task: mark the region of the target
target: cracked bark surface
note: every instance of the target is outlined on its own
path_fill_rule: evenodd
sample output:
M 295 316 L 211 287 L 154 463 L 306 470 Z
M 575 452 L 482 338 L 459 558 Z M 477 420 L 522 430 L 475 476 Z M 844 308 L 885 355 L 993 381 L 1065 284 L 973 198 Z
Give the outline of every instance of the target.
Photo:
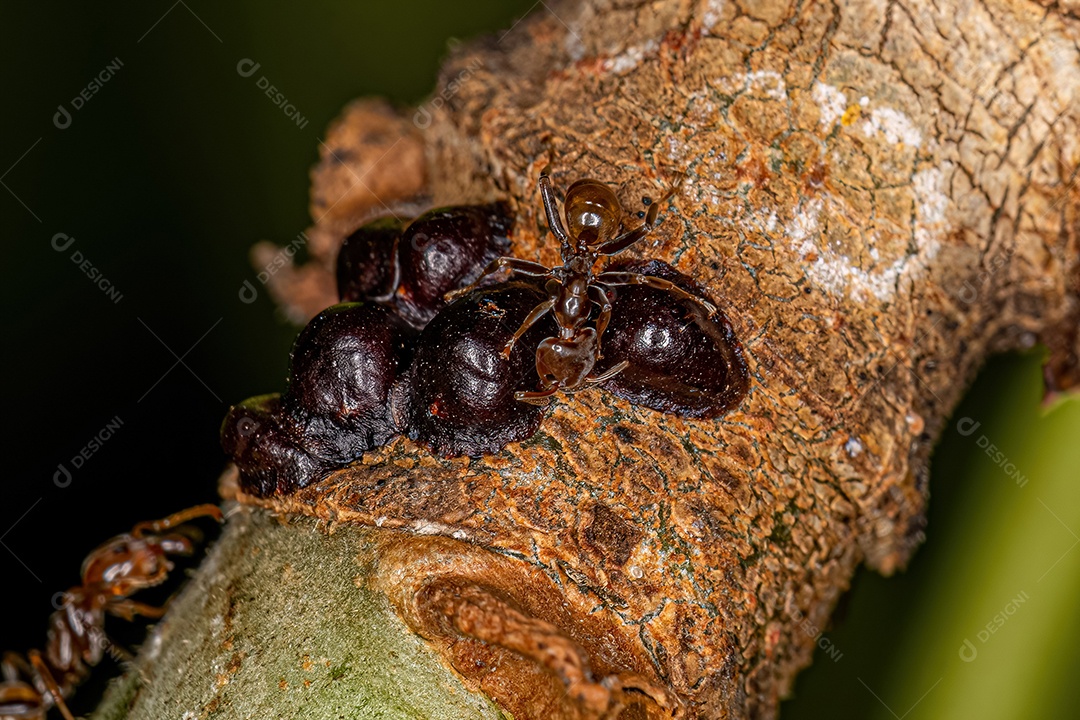
M 1065 3 L 986 2 L 947 7 L 928 2 L 788 3 L 595 2 L 558 4 L 449 59 L 425 129 L 375 101 L 352 104 L 330 135 L 313 175 L 311 263 L 276 274 L 272 287 L 295 318 L 307 318 L 335 301 L 332 264 L 340 236 L 367 217 L 429 197 L 436 205 L 508 199 L 519 218 L 512 254 L 552 264 L 559 250 L 545 233 L 535 181 L 549 162 L 559 188 L 583 176 L 609 181 L 631 213 L 687 172 L 652 241 L 626 255 L 666 260 L 704 285 L 734 326 L 752 370 L 751 391 L 739 409 L 716 421 L 684 420 L 630 405 L 598 390 L 558 400 L 536 436 L 489 458 L 442 460 L 401 439 L 295 495 L 260 502 L 224 482 L 225 494 L 278 513 L 313 516 L 375 537 L 369 582 L 464 680 L 518 718 L 770 717 L 815 648 L 800 621 L 822 628 L 860 562 L 886 574 L 903 567 L 922 538 L 929 450 L 986 355 L 1042 342 L 1051 349 L 1046 372 L 1048 391 L 1061 392 L 1080 382 L 1080 251 L 1077 190 L 1080 59 L 1077 8 Z

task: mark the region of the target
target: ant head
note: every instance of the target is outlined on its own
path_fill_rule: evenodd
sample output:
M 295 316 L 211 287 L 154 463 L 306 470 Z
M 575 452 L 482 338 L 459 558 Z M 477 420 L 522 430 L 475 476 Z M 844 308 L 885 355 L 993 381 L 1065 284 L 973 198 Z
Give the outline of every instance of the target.
M 580 246 L 594 246 L 615 236 L 619 227 L 621 218 L 621 206 L 613 191 L 606 185 L 596 180 L 584 179 L 575 182 L 568 188 L 564 204 L 564 208 L 570 236 L 578 241 Z
M 136 553 L 135 546 L 140 543 L 131 536 L 126 534 L 114 537 L 91 552 L 84 560 L 81 571 L 82 578 L 84 583 L 100 583 L 107 580 L 106 576 L 115 573 L 117 568 L 130 561 Z

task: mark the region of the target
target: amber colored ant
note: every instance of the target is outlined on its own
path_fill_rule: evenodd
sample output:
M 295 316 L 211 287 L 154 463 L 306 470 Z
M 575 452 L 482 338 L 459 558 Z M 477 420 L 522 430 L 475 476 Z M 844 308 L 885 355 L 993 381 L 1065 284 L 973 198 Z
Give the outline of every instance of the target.
M 600 375 L 591 374 L 601 356 L 601 339 L 611 316 L 610 286 L 629 285 L 646 285 L 698 303 L 713 314 L 715 306 L 662 278 L 629 272 L 604 272 L 594 275 L 592 270 L 599 258 L 617 255 L 647 236 L 656 226 L 660 206 L 672 197 L 681 183 L 682 176 L 659 201 L 650 203 L 642 225 L 621 234 L 623 209 L 613 191 L 602 182 L 592 179 L 578 180 L 569 187 L 563 204 L 569 233 L 563 226 L 551 180 L 546 169 L 540 175 L 539 186 L 550 230 L 560 242 L 562 265 L 553 267 L 513 257 L 496 258 L 484 271 L 475 283 L 447 296 L 451 298 L 470 292 L 483 278 L 503 270 L 528 277 L 547 278 L 545 289 L 550 298 L 536 306 L 505 346 L 502 354 L 508 358 L 515 343 L 532 325 L 549 312 L 554 312 L 559 335 L 542 340 L 536 351 L 536 366 L 543 385 L 541 390 L 515 392 L 516 400 L 543 405 L 558 391 L 574 392 L 609 379 L 625 369 L 627 362 L 621 362 Z M 586 326 L 594 304 L 601 308 L 594 327 Z
M 186 509 L 160 520 L 139 523 L 131 531 L 114 537 L 90 553 L 83 564 L 81 574 L 82 583 L 65 592 L 59 609 L 50 616 L 47 645 L 44 651 L 30 650 L 26 660 L 14 653 L 5 653 L 0 663 L 4 681 L 0 682 L 0 720 L 44 720 L 47 710 L 55 705 L 66 720 L 75 720 L 63 700 L 89 674 L 89 667 L 99 663 L 107 649 L 119 655 L 104 636 L 105 613 L 133 620 L 136 615 L 152 618 L 160 618 L 166 610 L 129 599 L 134 592 L 163 583 L 173 566 L 167 555 L 190 555 L 194 549 L 191 539 L 179 533 L 159 534 L 198 517 L 211 517 L 220 522 L 223 516 L 218 506 L 206 504 Z

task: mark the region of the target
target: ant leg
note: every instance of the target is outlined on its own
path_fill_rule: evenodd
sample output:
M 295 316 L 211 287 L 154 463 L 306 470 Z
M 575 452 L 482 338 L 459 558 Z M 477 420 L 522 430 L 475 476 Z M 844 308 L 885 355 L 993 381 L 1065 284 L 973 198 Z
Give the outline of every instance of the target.
M 567 255 L 570 250 L 570 239 L 559 216 L 558 204 L 548 172 L 548 167 L 541 172 L 539 180 L 539 187 L 550 230 L 560 242 L 563 256 Z
M 586 378 L 586 382 L 593 384 L 601 383 L 606 381 L 625 370 L 629 363 L 624 360 L 614 366 L 605 372 L 598 376 Z
M 524 275 L 528 277 L 544 277 L 550 274 L 551 269 L 539 263 L 512 257 L 504 256 L 495 259 L 484 269 L 474 282 L 463 288 L 451 291 L 444 295 L 444 301 L 452 301 L 473 291 L 482 280 L 507 268 L 514 274 Z
M 60 711 L 66 720 L 76 720 L 67 707 L 64 701 L 61 689 L 56 681 L 47 665 L 37 650 L 31 650 L 28 654 L 30 662 L 37 673 L 48 689 L 54 700 L 55 705 Z
M 681 299 L 690 300 L 698 304 L 708 311 L 710 315 L 716 312 L 717 308 L 709 301 L 686 291 L 668 280 L 658 277 L 629 272 L 605 272 L 595 277 L 595 281 L 603 284 L 614 285 L 645 285 L 657 289 L 664 290 Z
M 654 227 L 647 222 L 639 227 L 602 244 L 595 249 L 597 255 L 604 256 L 612 256 L 618 254 L 634 244 L 645 238 Z M 653 208 L 658 207 L 654 203 Z
M 521 391 L 515 392 L 515 399 L 519 401 L 525 402 L 536 405 L 547 405 L 550 401 L 553 395 L 560 389 L 560 385 L 557 381 L 548 387 L 542 390 L 536 391 Z
M 212 504 L 202 504 L 180 511 L 160 520 L 141 522 L 134 527 L 131 533 L 135 538 L 142 538 L 144 533 L 148 531 L 156 533 L 187 522 L 197 517 L 212 517 L 220 523 L 223 519 L 220 508 Z
M 650 204 L 646 217 L 642 225 L 598 246 L 596 250 L 598 255 L 607 256 L 616 255 L 647 236 L 658 224 L 657 219 L 660 207 L 670 199 L 681 185 L 685 175 L 681 173 L 679 177 L 667 192 L 658 200 Z
M 542 317 L 552 309 L 554 301 L 549 299 L 536 306 L 525 319 L 521 325 L 504 347 L 502 354 L 505 358 L 509 359 L 512 350 L 516 342 Z
M 23 657 L 12 651 L 6 651 L 0 661 L 0 672 L 5 682 L 20 682 L 19 677 L 32 677 L 33 672 L 31 667 Z
M 161 607 L 153 606 L 129 599 L 124 599 L 109 604 L 108 609 L 111 614 L 132 622 L 137 614 L 151 619 L 158 619 L 164 616 L 166 612 L 166 607 Z
M 597 343 L 597 359 L 602 357 L 602 347 L 601 343 L 602 337 L 609 323 L 612 307 L 611 303 L 605 288 L 592 282 L 588 287 L 588 291 L 592 297 L 593 302 L 597 304 L 600 308 L 600 313 L 596 321 Z

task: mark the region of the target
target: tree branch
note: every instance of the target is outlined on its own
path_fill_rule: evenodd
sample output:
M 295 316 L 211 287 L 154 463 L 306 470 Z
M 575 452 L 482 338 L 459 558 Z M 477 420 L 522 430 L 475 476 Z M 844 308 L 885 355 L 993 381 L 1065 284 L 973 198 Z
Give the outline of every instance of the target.
M 544 232 L 535 181 L 549 162 L 558 187 L 588 175 L 613 184 L 626 208 L 662 193 L 679 171 L 688 174 L 652 245 L 627 254 L 664 259 L 704 284 L 732 322 L 747 352 L 753 379 L 749 397 L 736 411 L 717 421 L 679 420 L 591 391 L 557 403 L 535 437 L 494 457 L 441 461 L 402 439 L 291 497 L 260 501 L 231 492 L 248 504 L 369 529 L 375 561 L 370 581 L 471 687 L 487 693 L 516 717 L 770 717 L 815 646 L 803 623 L 821 627 L 861 561 L 887 574 L 904 565 L 923 536 L 929 450 L 967 383 L 988 354 L 1041 342 L 1049 346 L 1048 388 L 1059 392 L 1080 380 L 1080 250 L 1077 215 L 1077 20 L 1059 10 L 1016 1 L 976 5 L 962 20 L 928 2 L 857 4 L 612 2 L 561 3 L 448 60 L 422 128 L 371 103 L 353 105 L 332 134 L 313 179 L 313 263 L 275 276 L 275 290 L 297 317 L 309 317 L 335 300 L 330 270 L 339 237 L 363 217 L 427 194 L 438 204 L 509 199 L 520 219 L 513 254 L 550 263 L 558 251 Z

